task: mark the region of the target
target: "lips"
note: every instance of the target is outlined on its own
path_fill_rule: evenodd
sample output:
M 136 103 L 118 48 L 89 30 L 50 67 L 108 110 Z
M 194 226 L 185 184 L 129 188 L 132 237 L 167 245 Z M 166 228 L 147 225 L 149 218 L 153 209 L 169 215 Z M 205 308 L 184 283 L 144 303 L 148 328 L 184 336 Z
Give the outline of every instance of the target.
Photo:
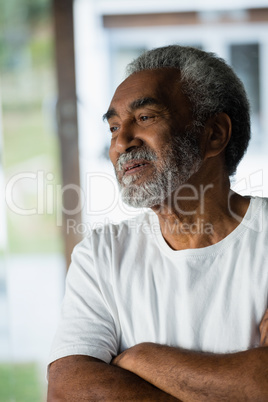
M 145 160 L 136 160 L 124 164 L 123 167 L 123 171 L 125 175 L 134 174 L 148 166 L 149 166 L 149 162 Z

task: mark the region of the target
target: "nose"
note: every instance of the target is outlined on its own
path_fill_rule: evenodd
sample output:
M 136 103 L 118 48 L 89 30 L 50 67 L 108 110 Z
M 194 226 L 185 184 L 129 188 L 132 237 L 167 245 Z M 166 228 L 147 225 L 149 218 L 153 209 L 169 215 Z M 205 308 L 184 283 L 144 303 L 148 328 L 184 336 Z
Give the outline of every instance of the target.
M 143 141 L 134 133 L 134 129 L 128 125 L 128 126 L 120 128 L 117 135 L 115 139 L 114 146 L 112 143 L 111 148 L 114 147 L 115 152 L 119 153 L 120 154 L 127 152 L 128 152 L 134 148 L 135 148 L 139 147 L 143 145 Z

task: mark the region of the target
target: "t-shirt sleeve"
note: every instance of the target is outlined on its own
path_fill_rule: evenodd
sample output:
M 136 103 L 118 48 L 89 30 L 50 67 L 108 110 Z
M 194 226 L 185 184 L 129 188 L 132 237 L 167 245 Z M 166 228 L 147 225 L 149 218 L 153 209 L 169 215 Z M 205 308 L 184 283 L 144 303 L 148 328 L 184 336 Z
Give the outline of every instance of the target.
M 117 330 L 112 308 L 109 302 L 110 294 L 104 294 L 105 288 L 101 282 L 100 275 L 94 259 L 90 250 L 88 239 L 75 247 L 72 257 L 72 262 L 69 269 L 66 280 L 66 290 L 63 302 L 59 326 L 55 336 L 49 360 L 50 363 L 60 358 L 71 355 L 86 355 L 100 359 L 107 363 L 110 362 L 113 356 L 117 355 L 118 347 L 118 341 Z

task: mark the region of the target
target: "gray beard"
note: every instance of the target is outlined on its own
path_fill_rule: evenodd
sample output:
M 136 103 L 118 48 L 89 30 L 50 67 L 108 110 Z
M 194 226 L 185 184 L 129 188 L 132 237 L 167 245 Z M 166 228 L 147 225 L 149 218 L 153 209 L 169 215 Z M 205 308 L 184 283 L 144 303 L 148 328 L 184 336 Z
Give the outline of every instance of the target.
M 168 144 L 161 152 L 160 159 L 152 149 L 145 147 L 134 149 L 127 153 L 120 155 L 115 170 L 121 195 L 124 202 L 129 205 L 136 208 L 150 208 L 154 206 L 161 205 L 171 194 L 188 181 L 191 176 L 198 171 L 202 163 L 199 146 L 197 142 L 197 133 L 190 130 L 182 135 L 174 135 L 172 142 Z M 129 176 L 124 176 L 120 181 L 119 174 L 122 169 L 123 164 L 134 159 L 144 159 L 150 161 L 154 171 L 151 177 L 138 185 L 134 182 L 141 177 L 143 173 Z M 154 161 L 161 159 L 161 164 L 155 165 Z

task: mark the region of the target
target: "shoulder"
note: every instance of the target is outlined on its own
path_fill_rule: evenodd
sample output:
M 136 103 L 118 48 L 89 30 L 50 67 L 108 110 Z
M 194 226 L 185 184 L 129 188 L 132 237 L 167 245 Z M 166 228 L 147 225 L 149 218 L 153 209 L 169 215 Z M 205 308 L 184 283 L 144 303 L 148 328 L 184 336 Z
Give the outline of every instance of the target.
M 259 197 L 255 196 L 257 197 L 251 197 L 251 200 L 255 209 L 259 208 L 266 209 L 264 210 L 268 211 L 268 197 Z
M 262 205 L 266 212 L 267 214 L 268 212 L 268 197 L 263 197 L 265 198 L 260 198 Z
M 238 228 L 240 234 L 242 234 L 241 239 L 245 243 L 246 241 L 249 245 L 249 249 L 252 253 L 254 247 L 257 249 L 266 248 L 267 241 L 268 235 L 268 198 L 260 197 L 250 197 L 250 204 L 246 213 L 241 223 Z
M 90 229 L 84 239 L 79 243 L 75 247 L 72 254 L 72 259 L 78 260 L 94 258 L 98 257 L 98 261 L 102 259 L 110 258 L 111 254 L 119 249 L 123 250 L 126 246 L 131 247 L 138 242 L 144 242 L 148 237 L 149 239 L 152 232 L 151 228 L 153 224 L 152 219 L 153 212 L 149 210 L 136 216 L 132 219 L 124 220 L 118 223 L 108 222 L 94 226 Z
M 108 242 L 110 243 L 117 239 L 123 240 L 126 235 L 133 237 L 139 236 L 148 233 L 148 228 L 150 228 L 151 222 L 151 217 L 153 213 L 151 211 L 147 211 L 140 214 L 131 219 L 124 220 L 120 222 L 116 223 L 110 221 L 103 223 L 99 224 L 91 229 L 88 233 L 84 240 L 78 246 L 82 247 L 86 245 L 90 242 Z
M 250 228 L 257 232 L 263 232 L 263 230 L 268 230 L 268 198 L 262 197 L 251 197 L 250 206 L 244 220 L 244 223 Z

